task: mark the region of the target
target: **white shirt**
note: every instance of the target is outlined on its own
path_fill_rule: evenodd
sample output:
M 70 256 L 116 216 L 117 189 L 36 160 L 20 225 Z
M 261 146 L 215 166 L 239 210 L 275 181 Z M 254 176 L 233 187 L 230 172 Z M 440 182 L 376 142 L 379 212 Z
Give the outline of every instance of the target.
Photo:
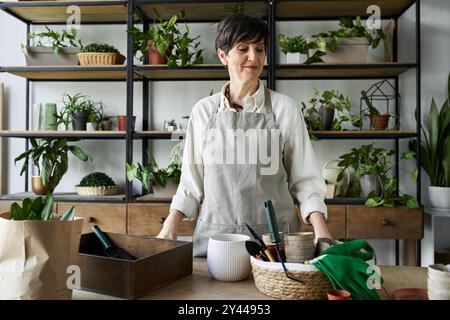
M 322 213 L 327 220 L 327 208 L 324 202 L 326 191 L 326 186 L 313 150 L 304 119 L 295 101 L 291 98 L 283 94 L 269 90 L 276 124 L 281 133 L 284 156 L 283 161 L 288 178 L 289 189 L 292 196 L 299 202 L 302 219 L 305 223 L 310 224 L 308 217 L 311 213 L 317 211 Z M 218 112 L 237 112 L 229 107 L 228 100 L 223 94 L 228 82 L 219 93 L 202 99 L 195 104 L 191 113 L 187 130 L 183 155 L 181 180 L 176 193 L 172 200 L 170 208 L 181 211 L 189 220 L 194 220 L 197 216 L 199 206 L 204 196 L 203 179 L 204 175 L 203 166 L 198 160 L 202 159 L 203 149 L 203 142 L 209 119 L 214 109 L 219 106 Z M 258 91 L 253 95 L 245 98 L 244 108 L 243 112 L 265 112 L 264 106 L 265 100 L 263 83 L 260 79 Z

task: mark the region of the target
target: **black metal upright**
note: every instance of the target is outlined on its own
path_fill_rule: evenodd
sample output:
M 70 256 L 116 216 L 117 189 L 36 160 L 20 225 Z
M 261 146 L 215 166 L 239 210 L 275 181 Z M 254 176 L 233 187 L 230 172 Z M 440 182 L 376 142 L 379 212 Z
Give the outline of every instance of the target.
M 142 126 L 143 131 L 149 131 L 149 81 L 147 77 L 144 77 L 142 82 L 143 98 L 142 114 L 143 116 L 143 128 Z M 142 141 L 142 161 L 143 165 L 147 164 L 148 160 L 149 140 L 144 138 Z M 146 19 L 144 15 L 141 16 L 143 27 L 143 31 L 148 33 L 149 27 L 149 23 Z M 145 55 L 144 60 L 144 64 L 148 64 L 148 55 Z M 147 194 L 149 191 L 142 188 L 142 194 Z
M 27 77 L 26 82 L 26 93 L 25 98 L 26 96 L 25 109 L 25 130 L 27 131 L 29 130 L 30 112 L 30 81 Z M 29 166 L 27 166 L 25 172 L 25 191 L 28 192 L 29 190 Z M 29 32 L 31 31 L 30 23 L 26 23 L 27 36 L 26 37 L 26 45 L 29 46 L 30 44 L 30 40 L 28 37 Z M 25 139 L 25 151 L 29 150 L 29 138 Z
M 421 137 L 421 75 L 421 49 L 420 45 L 421 39 L 421 28 L 420 5 L 420 0 L 416 0 L 416 60 L 417 64 L 416 73 L 416 106 L 417 110 L 416 114 L 417 146 L 417 167 L 418 171 L 417 180 L 417 189 L 416 196 L 420 206 L 422 204 L 421 197 L 421 157 L 420 153 Z M 416 262 L 419 267 L 421 264 L 421 242 L 419 239 L 417 242 L 417 250 L 416 254 L 417 260 Z M 422 227 L 424 226 L 423 222 L 424 222 L 422 217 Z
M 126 84 L 126 114 L 127 118 L 126 133 L 126 163 L 132 163 L 133 159 L 133 134 L 134 130 L 133 121 L 133 102 L 134 80 L 133 60 L 132 43 L 132 38 L 131 34 L 127 33 L 127 51 Z M 134 27 L 134 19 L 133 15 L 134 11 L 134 0 L 129 0 L 127 8 L 127 31 Z M 132 182 L 126 179 L 126 202 L 132 202 Z
M 267 20 L 269 32 L 268 46 L 267 59 L 268 66 L 267 71 L 267 85 L 269 89 L 275 90 L 276 88 L 275 74 L 276 66 L 276 52 L 275 54 L 276 33 L 275 12 L 276 0 L 268 0 L 267 13 Z

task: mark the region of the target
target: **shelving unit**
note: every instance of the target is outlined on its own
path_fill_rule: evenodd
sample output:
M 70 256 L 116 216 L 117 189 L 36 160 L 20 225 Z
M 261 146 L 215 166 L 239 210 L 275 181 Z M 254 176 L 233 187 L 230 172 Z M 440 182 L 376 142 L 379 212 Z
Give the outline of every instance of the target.
M 400 76 L 411 69 L 416 71 L 416 113 L 420 115 L 420 0 L 257 0 L 235 1 L 203 0 L 151 0 L 105 1 L 88 0 L 84 1 L 50 1 L 6 2 L 0 3 L 0 9 L 26 23 L 28 33 L 31 25 L 57 24 L 65 24 L 68 14 L 66 10 L 68 6 L 75 5 L 81 8 L 81 24 L 125 24 L 128 29 L 137 24 L 143 24 L 144 30 L 148 30 L 149 24 L 153 21 L 155 8 L 166 19 L 183 9 L 189 14 L 180 21 L 193 22 L 219 22 L 227 13 L 241 11 L 267 20 L 269 28 L 269 44 L 267 52 L 267 64 L 262 76 L 267 82 L 268 88 L 276 90 L 277 80 L 285 80 L 376 79 L 386 79 L 393 80 L 396 93 L 398 95 Z M 366 8 L 370 5 L 378 5 L 381 9 L 382 18 L 394 18 L 396 27 L 400 16 L 414 4 L 416 16 L 416 61 L 400 62 L 397 56 L 397 27 L 394 32 L 393 62 L 354 64 L 333 64 L 291 65 L 277 64 L 276 53 L 276 21 L 299 21 L 334 20 L 344 16 L 360 16 L 367 17 Z M 125 140 L 126 152 L 124 161 L 133 162 L 133 140 L 143 140 L 143 163 L 147 162 L 148 141 L 154 139 L 166 140 L 183 138 L 183 132 L 152 131 L 149 127 L 149 83 L 155 81 L 197 81 L 228 80 L 228 75 L 223 66 L 214 64 L 196 65 L 181 69 L 170 69 L 166 66 L 158 65 L 133 65 L 131 42 L 131 35 L 123 35 L 127 37 L 127 61 L 125 66 L 97 67 L 59 67 L 55 66 L 37 67 L 0 67 L 0 72 L 6 72 L 26 79 L 26 118 L 30 116 L 30 84 L 34 81 L 126 81 L 126 102 L 127 128 L 132 128 L 134 81 L 142 82 L 143 89 L 142 104 L 143 114 L 142 131 L 108 132 L 77 132 L 73 131 L 61 132 L 43 132 L 29 131 L 28 120 L 24 131 L 0 130 L 0 137 L 21 138 L 29 138 L 61 137 L 87 139 L 106 139 Z M 311 133 L 319 139 L 362 140 L 394 140 L 396 154 L 395 163 L 395 175 L 399 177 L 399 139 L 415 138 L 420 146 L 420 122 L 414 131 L 315 131 Z M 127 182 L 123 198 L 104 201 L 98 198 L 91 202 L 105 202 L 116 201 L 128 204 L 167 204 L 171 199 L 155 199 L 137 200 L 132 193 L 132 184 Z M 357 205 L 365 203 L 363 199 L 341 199 L 326 200 L 328 205 Z M 417 197 L 420 201 L 421 193 L 420 186 L 421 180 L 420 171 L 417 181 Z M 0 200 L 17 199 L 17 195 L 3 195 Z M 58 201 L 74 202 L 74 198 L 60 197 Z M 400 243 L 396 240 L 396 262 L 399 263 L 398 248 Z M 395 113 L 399 115 L 399 104 L 398 99 L 395 105 Z M 25 180 L 26 192 L 28 189 L 28 171 Z M 417 257 L 420 257 L 420 242 L 417 242 L 418 252 Z M 420 169 L 420 154 L 417 165 Z

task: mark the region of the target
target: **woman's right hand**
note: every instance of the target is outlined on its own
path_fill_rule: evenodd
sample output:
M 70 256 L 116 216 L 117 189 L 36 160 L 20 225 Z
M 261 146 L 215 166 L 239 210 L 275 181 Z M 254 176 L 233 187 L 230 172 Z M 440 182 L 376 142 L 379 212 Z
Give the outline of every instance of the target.
M 184 216 L 182 212 L 177 210 L 172 210 L 164 221 L 163 226 L 160 232 L 156 237 L 156 238 L 160 238 L 173 240 L 177 240 L 177 231 L 179 222 L 183 219 L 183 215 Z

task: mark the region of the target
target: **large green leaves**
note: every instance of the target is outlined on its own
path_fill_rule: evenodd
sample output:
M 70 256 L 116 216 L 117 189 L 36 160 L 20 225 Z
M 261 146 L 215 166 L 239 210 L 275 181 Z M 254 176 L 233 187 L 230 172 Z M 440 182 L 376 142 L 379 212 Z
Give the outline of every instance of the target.
M 50 220 L 52 216 L 54 203 L 53 195 L 54 194 L 51 193 L 47 194 L 44 205 L 44 207 L 41 213 L 41 219 L 44 220 Z

